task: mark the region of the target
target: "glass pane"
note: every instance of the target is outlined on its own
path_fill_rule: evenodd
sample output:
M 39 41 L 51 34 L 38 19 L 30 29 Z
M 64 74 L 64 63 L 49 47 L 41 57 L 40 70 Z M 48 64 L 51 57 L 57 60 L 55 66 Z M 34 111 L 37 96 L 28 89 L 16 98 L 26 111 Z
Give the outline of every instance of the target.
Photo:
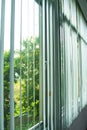
M 70 1 L 68 0 L 63 0 L 64 4 L 63 2 L 64 6 L 63 8 L 65 8 L 63 10 L 65 11 L 63 12 L 65 16 L 67 16 L 68 19 L 70 19 Z
M 10 72 L 10 24 L 11 10 L 11 0 L 9 0 L 9 3 L 8 0 L 6 0 L 5 7 L 5 12 L 8 12 L 6 13 L 5 14 L 5 29 L 4 34 L 5 32 L 4 39 L 4 128 L 5 130 L 9 130 L 10 128 L 10 76 L 9 78 Z
M 17 130 L 21 129 L 25 130 L 33 126 L 38 123 L 43 119 L 40 115 L 42 111 L 42 105 L 40 109 L 40 102 L 43 102 L 39 99 L 42 98 L 40 94 L 40 93 L 42 86 L 40 86 L 40 76 L 41 78 L 40 71 L 40 65 L 41 65 L 40 61 L 41 57 L 40 52 L 40 43 L 43 42 L 39 39 L 41 39 L 39 35 L 39 27 L 40 29 L 39 20 L 40 20 L 39 15 L 40 4 L 34 0 L 31 1 L 27 0 L 16 0 L 15 3 L 15 30 L 14 59 L 14 110 L 15 130 Z M 9 86 L 10 80 L 9 80 L 10 60 L 10 40 L 11 12 L 11 0 L 10 1 L 6 0 L 5 17 L 5 31 L 4 44 L 5 42 L 4 51 L 4 117 L 5 123 L 4 121 L 5 130 L 9 130 L 10 128 L 10 90 Z
M 71 6 L 69 7 L 71 8 L 70 11 L 71 11 L 70 18 L 71 23 L 76 27 L 76 19 L 77 21 L 76 17 L 77 19 L 76 12 L 76 1 L 75 0 L 71 0 L 70 3 Z
M 68 34 L 71 34 L 70 25 L 69 27 L 66 23 L 65 25 L 65 53 L 66 57 L 65 55 L 66 61 L 66 117 L 67 125 L 71 125 L 70 124 L 72 120 L 72 111 L 71 113 L 72 109 L 72 48 L 71 35 L 69 37 Z
M 65 101 L 66 97 L 66 92 L 65 94 L 66 90 L 65 92 L 66 87 L 65 82 L 65 43 L 64 38 L 65 40 L 64 33 L 63 33 L 65 29 L 64 26 L 64 22 L 60 28 L 60 33 L 62 38 L 60 39 L 61 45 L 61 118 L 62 122 L 61 120 L 62 125 L 61 123 L 62 127 L 61 125 L 61 130 L 63 130 L 65 126 L 64 127 L 65 123 L 65 113 L 66 99 Z
M 76 118 L 81 110 L 86 104 L 87 103 L 86 98 L 87 98 L 86 93 L 86 72 L 86 49 L 86 41 L 87 37 L 86 34 L 87 29 L 85 29 L 87 25 L 82 13 L 76 1 L 74 0 L 68 1 L 70 0 L 61 0 L 60 5 L 60 13 L 62 13 L 62 15 L 66 16 L 66 18 L 62 16 L 60 28 L 60 36 L 61 62 L 61 104 L 60 108 L 61 120 L 61 129 L 63 129 L 69 127 L 74 119 Z
M 73 55 L 72 60 L 72 75 L 73 73 L 72 82 L 72 115 L 73 121 L 76 116 L 77 116 L 78 112 L 78 103 L 77 105 L 78 101 L 78 52 L 77 48 L 78 50 L 77 46 L 78 48 L 77 39 L 77 35 L 72 29 L 72 51 Z
M 81 44 L 82 58 L 82 106 L 84 107 L 87 103 L 87 77 L 86 79 L 87 75 L 87 63 L 86 56 L 87 50 L 87 46 L 81 39 Z
M 79 47 L 77 41 L 77 35 L 67 23 L 63 23 L 60 29 L 61 37 L 62 37 L 61 42 L 61 124 L 62 122 L 61 126 L 62 128 L 60 129 L 64 129 L 65 127 L 69 127 L 72 122 L 75 118 L 76 117 L 77 117 L 79 107 L 80 93 L 80 82 L 78 81 L 79 79 L 79 67 L 80 61 L 78 61 L 79 59 Z M 65 35 L 64 33 L 65 31 Z

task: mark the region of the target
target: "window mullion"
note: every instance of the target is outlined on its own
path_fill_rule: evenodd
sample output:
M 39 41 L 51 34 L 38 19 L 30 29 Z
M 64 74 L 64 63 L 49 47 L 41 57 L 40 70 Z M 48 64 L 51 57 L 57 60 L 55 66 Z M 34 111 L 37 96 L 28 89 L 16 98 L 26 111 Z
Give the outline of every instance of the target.
M 51 89 L 50 87 L 51 91 L 51 96 L 50 94 L 51 98 L 51 107 L 50 105 L 51 109 L 51 130 L 53 130 L 53 20 L 52 22 L 53 18 L 52 14 L 53 12 L 53 7 L 52 9 L 53 6 L 51 2 L 50 7 L 50 85 Z
M 33 111 L 33 125 L 35 125 L 35 42 L 33 42 L 33 51 L 32 49 L 33 53 L 33 100 L 34 104 Z M 35 2 L 33 0 L 33 36 L 35 39 Z
M 29 48 L 29 44 L 27 42 L 27 107 L 28 107 L 27 111 L 27 115 L 28 121 L 27 119 L 28 127 L 30 122 L 29 115 L 29 94 L 30 82 L 29 77 L 30 79 L 29 72 L 29 63 L 30 65 L 29 59 L 30 61 L 29 56 L 29 52 L 30 54 Z M 28 27 L 27 32 L 28 30 L 28 36 L 29 34 L 29 13 L 28 14 L 27 13 L 28 21 Z M 27 6 L 27 11 L 29 12 L 29 10 L 29 3 L 30 5 L 29 0 L 27 0 L 28 5 Z
M 44 125 L 43 126 L 45 130 L 46 128 L 46 52 L 45 54 L 46 50 L 45 52 L 46 44 L 46 20 L 45 22 L 46 18 L 46 11 L 45 4 L 45 0 L 43 0 L 42 5 L 43 5 L 42 9 L 43 21 L 43 48 L 42 46 L 43 50 L 43 62 L 42 60 L 43 64 L 43 121 Z
M 13 130 L 14 130 L 14 26 L 15 22 L 14 24 L 15 18 L 15 0 L 12 0 L 11 7 L 11 30 L 10 34 L 11 32 L 10 37 L 10 129 Z
M 48 118 L 47 116 L 48 130 L 52 129 L 51 128 L 50 120 L 51 116 L 50 118 L 51 114 L 50 116 L 51 112 L 50 114 L 51 108 L 50 107 L 51 103 L 50 96 L 51 92 L 50 87 L 50 48 L 49 50 L 50 46 L 50 27 L 49 29 L 50 25 L 50 18 L 49 20 L 50 17 L 49 12 L 50 14 L 49 9 L 49 1 L 47 0 L 46 3 L 46 7 L 47 11 L 46 9 L 47 13 L 47 20 L 46 18 L 47 24 L 47 31 L 46 29 L 47 33 L 47 114 Z
M 22 0 L 21 1 L 20 14 L 20 130 L 22 130 Z
M 39 90 L 39 122 L 42 121 L 43 115 L 42 111 L 43 107 L 43 101 L 42 97 L 43 93 L 42 88 L 43 84 L 42 83 L 43 79 L 42 72 L 42 68 L 43 70 L 42 65 L 43 63 L 42 62 L 43 58 L 42 57 L 43 48 L 42 45 L 43 47 L 42 42 L 42 27 L 41 29 L 42 25 L 42 8 L 43 7 L 39 6 L 39 72 L 40 70 L 39 77 L 39 87 L 40 85 Z M 39 130 L 40 130 L 40 122 L 39 124 Z M 39 0 L 39 4 L 40 4 L 40 0 Z
M 2 0 L 1 3 L 1 13 L 0 28 L 0 63 L 1 61 L 0 66 L 0 130 L 4 130 L 4 92 L 3 87 L 4 85 L 3 86 L 4 74 L 3 76 L 4 70 L 4 66 L 3 68 L 4 64 L 4 52 L 3 54 L 4 50 L 4 23 L 5 9 L 5 0 Z

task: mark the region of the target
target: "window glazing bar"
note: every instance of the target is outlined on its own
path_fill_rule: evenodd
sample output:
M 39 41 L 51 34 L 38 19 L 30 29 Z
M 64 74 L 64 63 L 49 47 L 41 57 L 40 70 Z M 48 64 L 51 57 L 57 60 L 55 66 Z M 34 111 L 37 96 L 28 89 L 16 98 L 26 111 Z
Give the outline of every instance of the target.
M 35 125 L 28 130 L 43 130 L 43 122 L 41 121 Z M 44 130 L 45 130 L 45 129 L 44 128 Z
M 43 126 L 45 130 L 46 126 L 46 78 L 45 80 L 46 76 L 45 78 L 46 74 L 46 63 L 45 58 L 46 56 L 45 51 L 46 37 L 46 26 L 45 28 L 46 24 L 45 26 L 46 15 L 45 4 L 45 0 L 43 0 L 42 4 L 42 8 L 43 22 L 43 124 L 44 122 Z
M 43 87 L 42 89 L 43 83 L 43 78 L 42 74 L 43 66 L 42 68 L 43 62 L 43 58 L 42 54 L 43 50 L 42 39 L 42 34 L 43 36 L 42 31 L 42 8 L 43 7 L 39 6 L 39 43 L 40 47 L 39 52 L 40 50 L 39 55 L 39 69 L 40 73 L 39 74 L 39 83 L 40 87 L 39 94 L 39 120 L 40 122 L 43 118 L 43 112 L 42 114 L 43 106 L 43 99 L 42 97 L 43 93 L 43 89 L 42 91 Z M 40 0 L 39 0 L 39 4 L 40 2 Z
M 29 86 L 30 88 L 29 83 L 29 52 L 30 54 L 29 49 L 29 45 L 27 43 L 27 107 L 29 107 Z M 27 122 L 29 128 L 30 119 L 29 121 L 29 109 L 27 112 L 27 119 L 28 117 Z M 28 29 L 27 30 L 29 36 L 29 13 L 28 13 L 27 12 L 28 22 Z M 29 3 L 30 5 L 29 0 L 27 0 L 28 5 L 27 6 L 27 11 L 29 12 L 29 5 Z
M 22 0 L 21 1 L 20 14 L 20 130 L 22 130 Z
M 49 5 L 49 0 L 47 0 L 46 3 L 46 7 L 47 11 L 46 9 L 47 13 L 47 19 L 46 17 L 47 23 L 47 31 L 46 29 L 47 33 L 47 103 L 48 101 L 47 106 L 47 113 L 48 117 L 47 118 L 48 130 L 52 129 L 51 128 L 50 119 L 51 119 L 50 115 L 51 117 L 50 113 L 51 115 L 51 108 L 50 107 L 51 103 L 50 96 L 51 92 L 50 83 L 50 46 L 49 48 L 50 44 L 50 15 L 49 8 L 50 10 Z
M 53 5 L 53 22 L 54 20 L 53 25 L 53 34 L 54 38 L 53 36 L 54 48 L 53 57 L 54 57 L 53 61 L 54 71 L 53 75 L 54 79 L 53 86 L 54 84 L 54 89 L 53 89 L 54 91 L 53 92 L 55 96 L 53 98 L 54 114 L 54 123 L 53 121 L 54 125 L 54 130 L 57 130 L 55 129 L 59 130 L 61 129 L 60 126 L 60 103 L 61 105 L 60 100 L 60 83 L 61 85 L 60 80 L 60 75 L 61 71 L 60 73 L 61 68 L 60 64 L 61 60 L 60 52 L 61 54 L 60 47 L 60 4 L 59 0 L 55 0 L 54 4 Z
M 52 7 L 52 2 L 50 5 L 50 82 L 51 92 L 51 96 L 50 94 L 51 98 L 50 96 L 51 100 L 51 130 L 53 130 L 53 78 L 54 80 L 53 75 L 53 21 L 52 23 L 53 17 L 52 15 L 53 11 L 52 13 L 53 8 Z
M 15 18 L 15 0 L 12 0 L 11 3 L 11 30 L 10 34 L 11 32 L 10 37 L 10 129 L 13 130 L 14 130 L 14 26 L 15 22 L 14 24 Z
M 4 84 L 3 85 L 4 78 L 4 74 L 3 76 L 4 70 L 4 23 L 5 9 L 5 0 L 2 0 L 1 2 L 0 0 L 1 4 L 0 2 L 1 5 L 0 10 L 1 8 L 0 14 L 1 12 L 0 17 L 0 130 L 4 130 L 4 86 L 3 88 Z
M 73 30 L 76 34 L 77 32 L 78 37 L 80 37 L 86 45 L 87 43 L 87 41 L 83 38 L 75 27 L 76 26 L 72 25 L 73 24 L 69 21 L 71 20 L 67 20 L 69 19 L 63 14 L 62 13 L 63 17 L 63 20 L 61 17 L 62 21 L 63 22 L 67 22 L 68 26 L 69 24 L 70 26 Z
M 35 41 L 33 44 L 33 51 L 32 49 L 33 53 L 33 100 L 34 104 L 33 111 L 33 125 L 35 125 Z M 35 1 L 33 1 L 33 36 L 35 39 Z

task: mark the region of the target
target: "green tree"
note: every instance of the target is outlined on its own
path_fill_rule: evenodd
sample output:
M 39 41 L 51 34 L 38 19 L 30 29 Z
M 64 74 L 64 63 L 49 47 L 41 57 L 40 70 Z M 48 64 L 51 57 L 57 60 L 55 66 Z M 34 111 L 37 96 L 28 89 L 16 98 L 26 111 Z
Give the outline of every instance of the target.
M 32 38 L 32 37 L 29 39 L 27 39 L 23 41 L 23 45 L 22 49 L 23 48 L 21 52 L 21 73 L 22 87 L 22 112 L 24 113 L 29 112 L 29 116 L 31 116 L 31 122 L 33 122 L 33 116 L 35 112 L 36 123 L 37 122 L 39 121 L 39 39 L 37 38 Z M 15 60 L 15 67 L 17 71 L 16 74 L 17 72 L 20 78 L 19 68 L 20 70 L 19 60 L 17 57 Z M 20 58 L 20 54 L 19 54 L 20 52 L 17 51 L 16 53 L 18 54 L 15 55 L 19 55 L 19 59 Z M 35 92 L 35 98 L 34 95 L 34 90 Z M 17 112 L 19 111 L 16 108 Z M 20 96 L 19 99 L 17 100 L 20 100 Z M 28 92 L 28 96 L 27 94 Z
M 10 79 L 9 78 L 10 64 L 9 65 L 10 61 L 10 53 L 9 52 L 5 52 L 4 55 L 4 120 L 5 118 L 4 123 L 5 129 L 7 129 L 7 125 L 10 113 L 10 98 L 9 91 L 10 93 L 9 89 Z
M 39 115 L 39 40 L 40 39 L 31 37 L 30 39 L 27 39 L 23 41 L 22 46 L 22 50 L 20 54 L 20 51 L 15 51 L 14 66 L 14 77 L 15 75 L 14 85 L 18 83 L 21 77 L 22 97 L 22 112 L 24 113 L 28 112 L 30 117 L 31 114 L 31 121 L 33 126 L 33 116 L 35 112 L 36 123 L 37 121 L 38 123 Z M 10 61 L 10 55 L 9 51 L 4 53 L 4 111 L 5 111 L 4 113 L 6 130 L 7 130 L 8 121 L 10 117 L 9 108 L 10 110 L 9 98 L 10 100 L 9 91 L 9 85 L 10 81 L 9 79 Z M 19 94 L 16 101 L 15 102 L 15 115 L 19 115 L 20 113 L 20 106 L 16 103 L 17 101 L 20 102 L 20 94 Z M 21 69 L 21 75 L 20 74 L 20 67 Z M 21 63 L 20 61 L 21 59 Z M 35 94 L 34 92 L 35 90 Z

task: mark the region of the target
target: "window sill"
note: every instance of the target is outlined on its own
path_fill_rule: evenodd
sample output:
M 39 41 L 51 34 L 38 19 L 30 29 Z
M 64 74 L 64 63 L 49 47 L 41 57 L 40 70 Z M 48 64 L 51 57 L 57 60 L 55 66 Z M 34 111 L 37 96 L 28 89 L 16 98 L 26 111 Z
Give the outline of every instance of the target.
M 27 130 L 43 130 L 43 122 L 41 121 L 32 127 Z

